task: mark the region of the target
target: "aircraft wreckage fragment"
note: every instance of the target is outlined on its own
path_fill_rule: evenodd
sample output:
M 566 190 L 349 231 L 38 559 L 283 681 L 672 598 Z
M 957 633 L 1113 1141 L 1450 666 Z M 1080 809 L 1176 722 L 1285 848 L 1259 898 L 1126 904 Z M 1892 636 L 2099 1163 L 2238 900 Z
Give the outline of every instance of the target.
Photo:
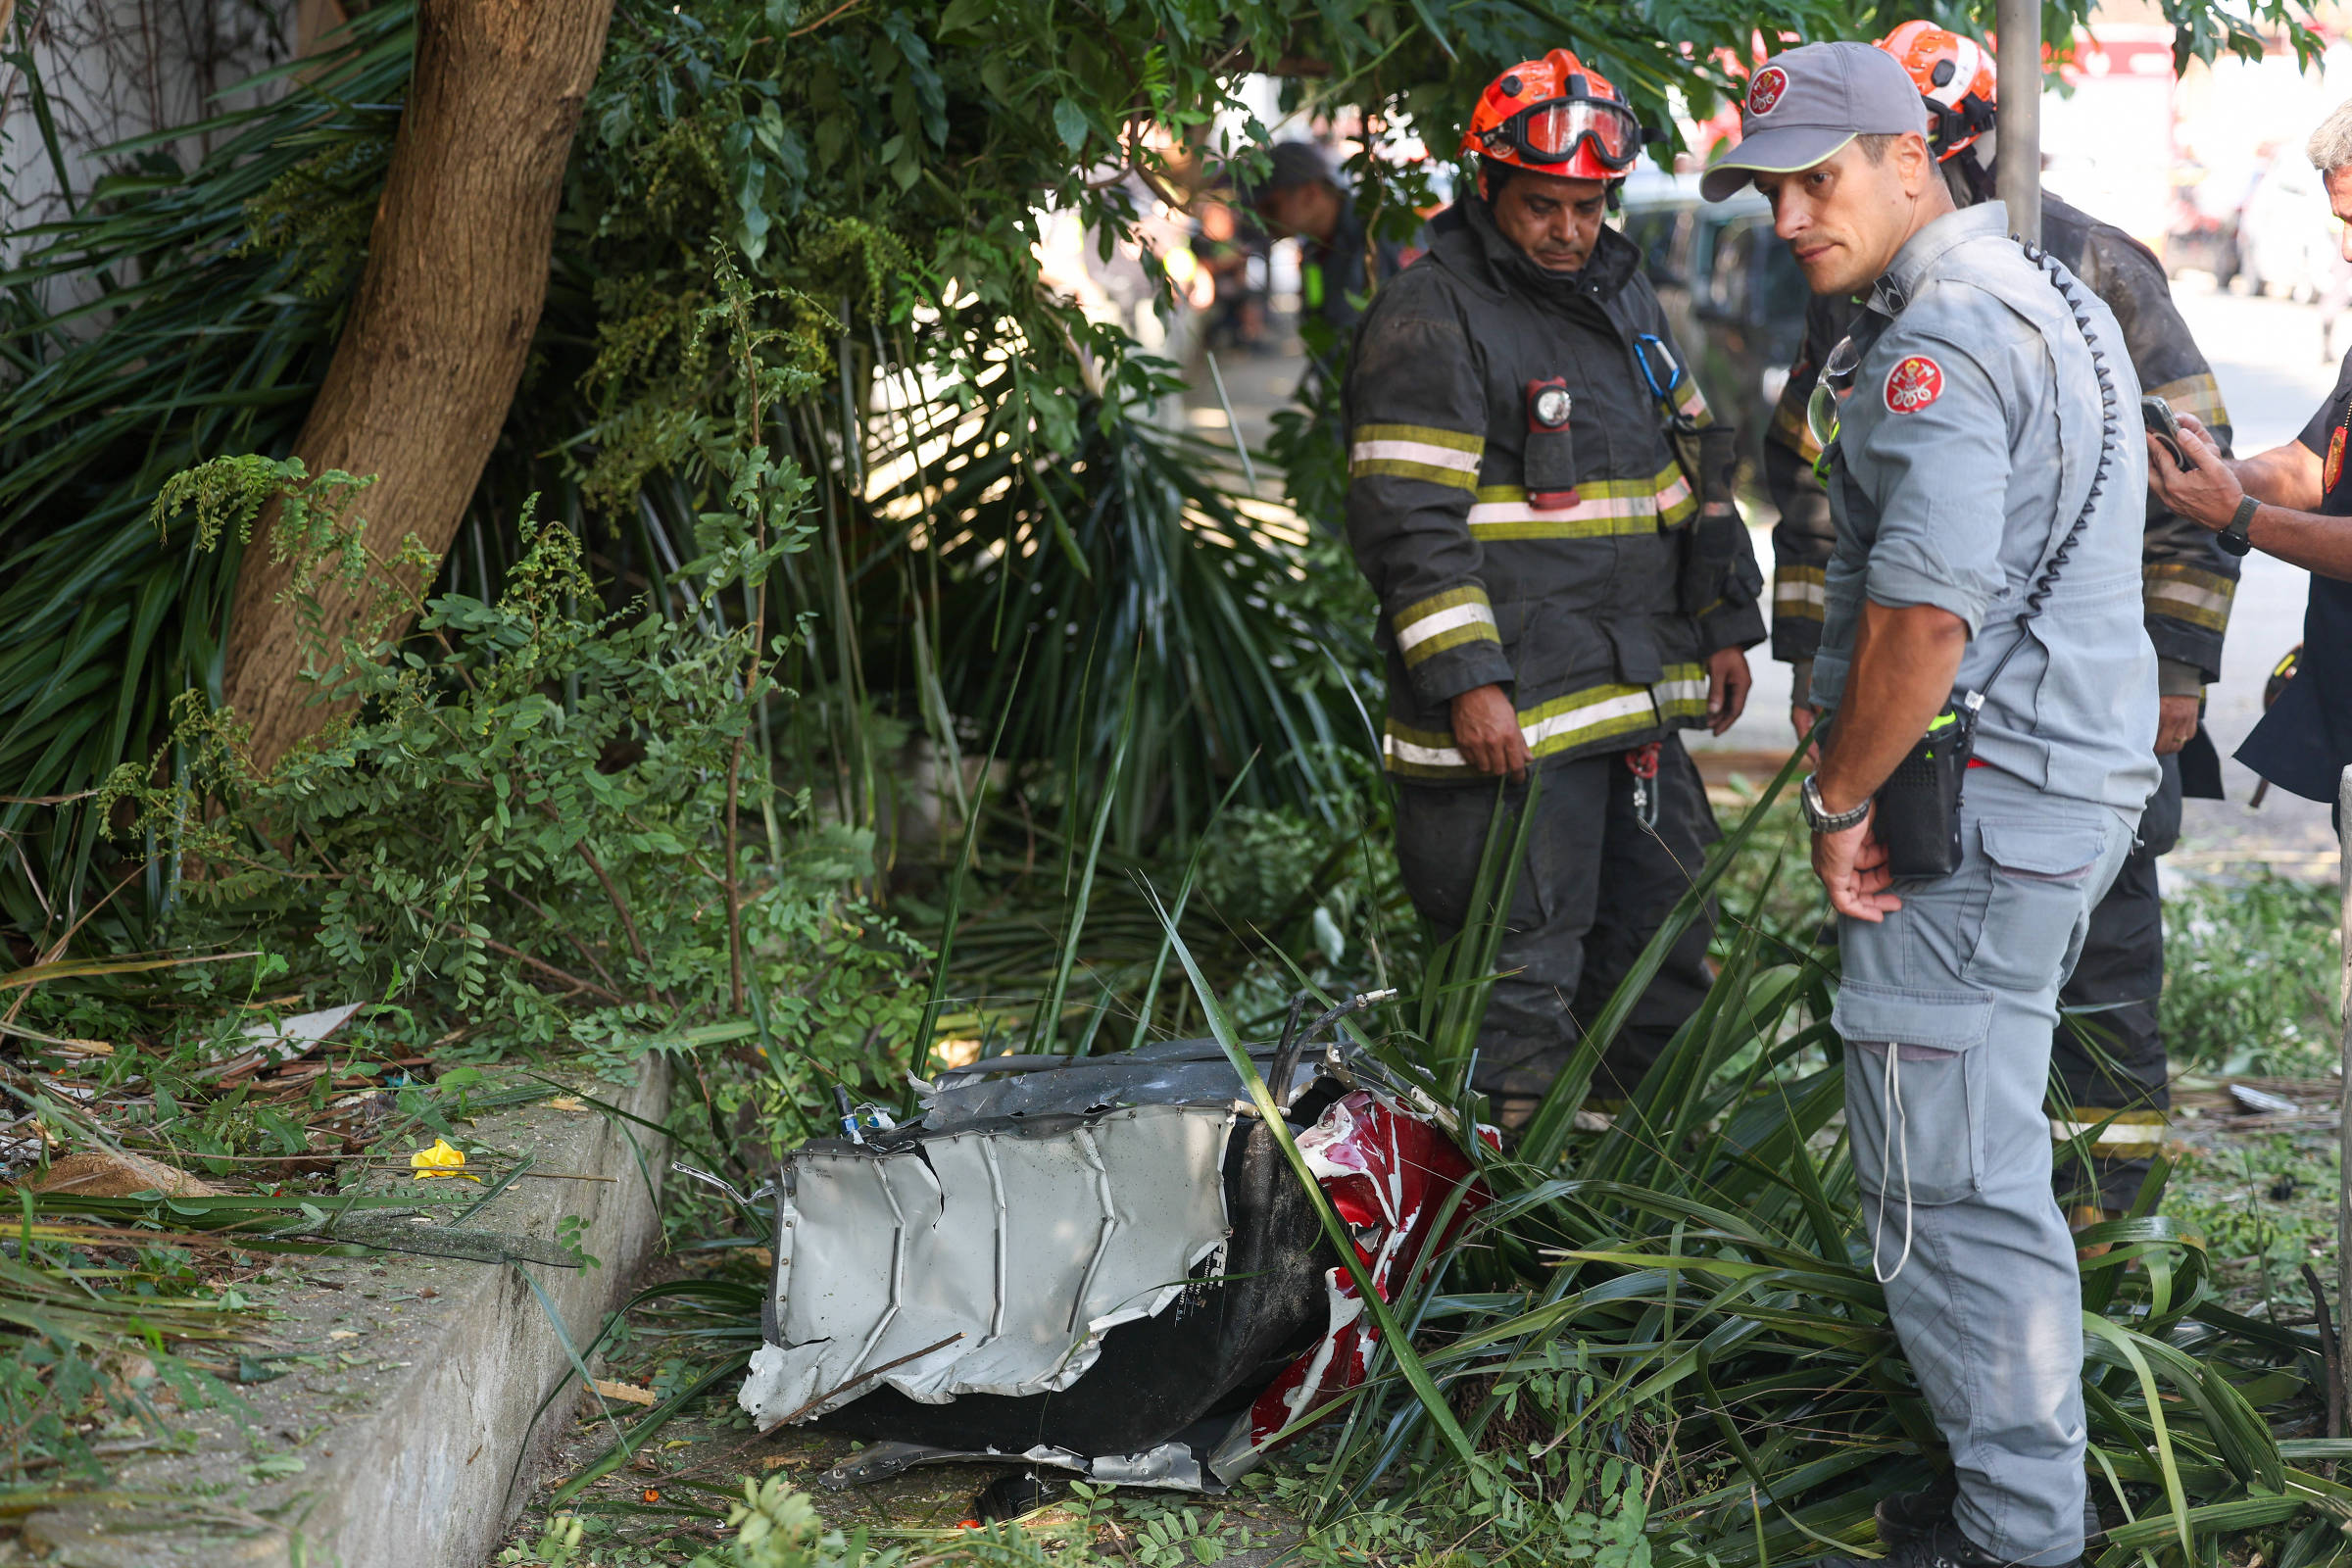
M 786 1159 L 776 1187 L 775 1275 L 759 1348 L 738 1399 L 760 1428 L 809 1422 L 873 1444 L 820 1480 L 841 1488 L 929 1461 L 1016 1457 L 1108 1482 L 1216 1492 L 1255 1466 L 1286 1427 L 1364 1377 L 1377 1334 L 1299 1183 L 1214 1041 L 1174 1041 L 1109 1057 L 998 1056 L 943 1075 L 925 1096 L 920 1120 L 811 1142 Z M 1384 1300 L 1421 1253 L 1471 1163 L 1446 1129 L 1455 1118 L 1332 1048 L 1311 1063 L 1291 1044 L 1252 1055 Z M 1489 1200 L 1474 1182 L 1451 1211 L 1448 1230 Z

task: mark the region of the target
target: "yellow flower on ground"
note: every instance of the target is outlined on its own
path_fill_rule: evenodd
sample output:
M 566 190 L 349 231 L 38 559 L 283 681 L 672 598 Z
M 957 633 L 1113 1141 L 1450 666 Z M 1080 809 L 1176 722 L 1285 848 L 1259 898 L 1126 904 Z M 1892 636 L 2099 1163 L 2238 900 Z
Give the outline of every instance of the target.
M 416 1180 L 437 1177 L 461 1177 L 478 1182 L 480 1177 L 464 1169 L 466 1162 L 466 1154 L 438 1137 L 431 1147 L 415 1152 L 410 1157 Z

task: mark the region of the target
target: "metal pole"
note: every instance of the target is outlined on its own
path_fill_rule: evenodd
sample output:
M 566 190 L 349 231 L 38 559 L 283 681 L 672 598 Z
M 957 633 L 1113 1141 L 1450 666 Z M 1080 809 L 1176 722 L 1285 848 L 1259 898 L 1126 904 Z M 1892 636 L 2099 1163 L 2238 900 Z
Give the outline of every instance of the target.
M 2352 1409 L 2352 1373 L 2345 1370 L 2352 1357 L 2342 1353 L 2341 1331 L 2348 1327 L 2343 1309 L 2352 1303 L 2352 1246 L 2345 1245 L 2345 1237 L 2352 1232 L 2352 767 L 2346 767 L 2339 781 L 2340 980 L 2339 997 L 2344 1021 L 2339 1044 L 2339 1115 L 2338 1271 L 2335 1319 L 2339 1330 L 2336 1359 L 2337 1397 L 2328 1401 L 2333 1412 Z
M 2040 0 L 1996 0 L 1996 68 L 1999 89 L 1996 146 L 1996 193 L 2006 207 L 2011 230 L 2033 244 L 2041 240 L 2039 109 L 2042 83 Z

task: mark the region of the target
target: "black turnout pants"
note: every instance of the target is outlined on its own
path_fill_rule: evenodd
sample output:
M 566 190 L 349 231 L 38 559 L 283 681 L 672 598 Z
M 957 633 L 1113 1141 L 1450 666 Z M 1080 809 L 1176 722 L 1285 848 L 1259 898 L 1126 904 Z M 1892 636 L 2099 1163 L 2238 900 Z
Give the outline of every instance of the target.
M 1659 813 L 1654 834 L 1639 820 L 1625 753 L 1592 756 L 1546 767 L 1496 966 L 1511 975 L 1495 984 L 1481 1033 L 1475 1082 L 1506 1128 L 1521 1125 L 1570 1056 L 1583 1025 L 1597 1015 L 1700 866 L 1706 850 L 1720 835 L 1695 766 L 1678 738 L 1670 737 L 1659 748 Z M 1396 832 L 1401 873 L 1413 901 L 1440 940 L 1450 939 L 1463 924 L 1498 794 L 1496 784 L 1429 785 L 1397 782 Z M 1705 955 L 1712 933 L 1712 911 L 1680 939 L 1597 1067 L 1591 1093 L 1594 1102 L 1626 1100 L 1702 999 L 1712 979 Z M 1503 832 L 1508 835 L 1527 797 L 1525 786 L 1503 786 Z
M 2163 929 L 2156 860 L 2176 845 L 2181 821 L 2181 779 L 2175 758 L 2166 757 L 2161 785 L 2144 811 L 2135 844 L 2104 900 L 2094 908 L 2080 961 L 2060 995 L 2062 1017 L 2053 1039 L 2052 1132 L 2061 1145 L 2053 1174 L 2060 1200 L 2068 1205 L 2129 1209 L 2162 1143 L 2169 1111 L 2168 1062 L 2159 1028 L 2158 1001 L 2164 982 Z M 2071 1137 L 2089 1141 L 2089 1161 L 2070 1155 L 2064 1144 Z

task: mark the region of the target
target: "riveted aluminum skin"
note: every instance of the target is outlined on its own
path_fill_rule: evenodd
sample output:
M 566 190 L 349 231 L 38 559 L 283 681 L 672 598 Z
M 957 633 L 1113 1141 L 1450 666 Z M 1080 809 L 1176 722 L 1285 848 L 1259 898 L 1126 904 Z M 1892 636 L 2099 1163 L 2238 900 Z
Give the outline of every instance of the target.
M 789 1161 L 778 1200 L 776 1317 L 779 1341 L 758 1350 L 739 1401 L 763 1429 L 791 1417 L 821 1414 L 871 1392 L 877 1381 L 921 1403 L 943 1403 L 964 1394 L 1022 1396 L 1065 1389 L 1094 1364 L 1102 1335 L 1116 1324 L 1158 1313 L 1185 1289 L 1193 1269 L 1223 1244 L 1227 1227 L 1219 1166 L 1234 1113 L 1226 1106 L 1142 1105 L 1087 1116 L 1041 1117 L 995 1128 L 985 1123 L 893 1146 L 827 1141 L 806 1147 Z

